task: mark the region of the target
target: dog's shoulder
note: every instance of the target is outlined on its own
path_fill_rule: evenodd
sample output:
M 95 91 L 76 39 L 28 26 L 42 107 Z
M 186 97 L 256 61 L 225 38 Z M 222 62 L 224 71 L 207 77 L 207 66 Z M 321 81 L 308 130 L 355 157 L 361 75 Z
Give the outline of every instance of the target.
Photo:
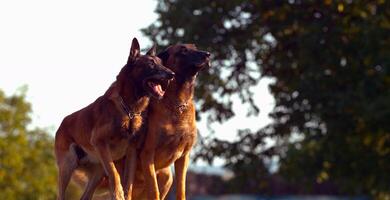
M 113 99 L 119 97 L 118 82 L 116 81 L 114 82 L 113 82 L 107 90 L 104 95 L 105 96 L 110 99 Z

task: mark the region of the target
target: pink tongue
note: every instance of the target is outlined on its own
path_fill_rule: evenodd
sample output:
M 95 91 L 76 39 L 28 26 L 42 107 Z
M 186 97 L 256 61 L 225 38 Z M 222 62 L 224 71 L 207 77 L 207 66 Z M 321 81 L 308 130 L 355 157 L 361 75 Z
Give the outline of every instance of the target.
M 161 95 L 165 94 L 164 93 L 162 90 L 161 85 L 159 84 L 155 84 L 153 87 L 155 91 Z

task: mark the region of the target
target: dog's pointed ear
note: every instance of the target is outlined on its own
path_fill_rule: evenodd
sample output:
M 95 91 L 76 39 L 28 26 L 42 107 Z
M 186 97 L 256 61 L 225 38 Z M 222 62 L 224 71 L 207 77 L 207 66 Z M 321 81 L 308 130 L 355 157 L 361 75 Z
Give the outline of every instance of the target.
M 156 46 L 154 43 L 153 46 L 151 48 L 146 54 L 150 56 L 156 56 Z
M 140 46 L 137 39 L 135 38 L 133 38 L 131 47 L 130 52 L 127 63 L 130 63 L 134 61 L 136 57 L 137 58 L 140 54 Z
M 165 63 L 167 62 L 169 57 L 169 53 L 168 51 L 169 47 L 167 48 L 163 51 L 158 54 L 157 57 L 158 57 L 162 60 L 163 64 L 167 64 Z

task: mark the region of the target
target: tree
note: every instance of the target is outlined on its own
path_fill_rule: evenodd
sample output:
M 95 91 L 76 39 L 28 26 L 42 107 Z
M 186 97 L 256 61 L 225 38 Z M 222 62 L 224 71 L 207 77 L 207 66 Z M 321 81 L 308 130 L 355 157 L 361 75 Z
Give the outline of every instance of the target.
M 260 179 L 250 176 L 266 166 L 268 160 L 276 156 L 280 159 L 280 174 L 292 181 L 307 185 L 329 181 L 337 185 L 342 193 L 353 194 L 370 194 L 383 199 L 390 196 L 389 180 L 390 160 L 390 36 L 390 2 L 385 0 L 367 1 L 333 0 L 313 1 L 292 0 L 286 1 L 276 0 L 232 0 L 226 1 L 210 0 L 160 0 L 156 10 L 159 17 L 157 22 L 144 29 L 144 33 L 161 46 L 179 42 L 193 42 L 202 49 L 207 49 L 212 52 L 214 63 L 208 73 L 203 73 L 198 79 L 196 98 L 199 112 L 207 112 L 209 124 L 216 121 L 222 123 L 233 116 L 231 96 L 238 95 L 243 103 L 249 106 L 248 115 L 256 115 L 259 111 L 254 102 L 252 88 L 264 76 L 275 80 L 269 87 L 276 103 L 273 111 L 270 115 L 275 122 L 254 133 L 247 130 L 239 131 L 240 139 L 234 142 L 229 142 L 216 139 L 205 141 L 198 155 L 210 162 L 216 155 L 226 159 L 226 166 L 238 174 L 239 180 L 258 180 L 250 191 L 255 192 L 261 188 Z M 265 142 L 266 137 L 271 137 L 277 142 L 270 149 Z M 248 185 L 241 185 L 248 189 Z
M 25 89 L 19 93 L 8 97 L 0 90 L 0 199 L 15 200 L 23 199 L 27 200 L 40 199 L 55 199 L 56 189 L 56 169 L 54 161 L 53 146 L 53 138 L 48 135 L 46 131 L 38 128 L 32 130 L 26 127 L 32 122 L 30 116 L 31 110 L 31 106 L 25 99 Z

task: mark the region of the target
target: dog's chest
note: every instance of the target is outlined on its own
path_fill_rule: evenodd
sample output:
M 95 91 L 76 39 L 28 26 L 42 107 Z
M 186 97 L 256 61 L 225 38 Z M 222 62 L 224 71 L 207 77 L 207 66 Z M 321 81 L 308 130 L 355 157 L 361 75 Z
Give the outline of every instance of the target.
M 127 135 L 131 135 L 136 133 L 141 128 L 142 124 L 142 117 L 140 116 L 134 116 L 131 120 L 130 118 L 126 116 L 127 117 L 123 117 L 121 121 L 121 130 L 120 130 L 122 135 L 126 136 Z
M 117 160 L 123 157 L 126 153 L 127 148 L 129 144 L 127 137 L 115 137 L 117 138 L 112 138 L 109 143 L 109 146 L 112 158 L 114 159 L 112 160 Z
M 168 166 L 174 162 L 179 158 L 187 151 L 189 151 L 195 142 L 196 138 L 196 129 L 179 129 L 172 130 L 162 129 L 159 136 L 158 145 L 156 151 L 155 161 L 158 168 L 163 168 Z
M 109 142 L 110 150 L 110 151 L 114 161 L 115 160 L 122 158 L 126 153 L 127 148 L 131 139 L 135 137 L 135 135 L 139 133 L 138 132 L 141 126 L 142 122 L 142 117 L 138 116 L 135 117 L 131 119 L 127 118 L 122 120 L 122 125 L 118 133 L 111 137 Z

